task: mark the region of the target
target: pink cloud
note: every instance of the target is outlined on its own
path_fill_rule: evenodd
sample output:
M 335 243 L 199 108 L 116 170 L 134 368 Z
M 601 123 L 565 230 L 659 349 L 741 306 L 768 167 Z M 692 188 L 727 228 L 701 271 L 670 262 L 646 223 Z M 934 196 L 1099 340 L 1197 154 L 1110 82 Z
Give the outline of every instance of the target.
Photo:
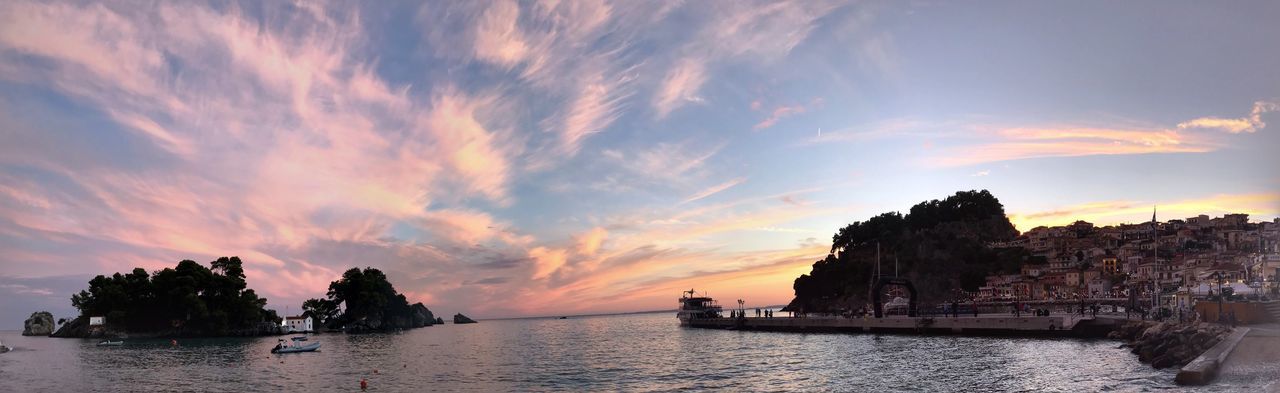
M 608 232 L 605 228 L 597 227 L 580 236 L 577 240 L 577 245 L 576 252 L 581 255 L 588 256 L 594 256 L 600 250 L 608 236 Z
M 500 203 L 509 201 L 510 160 L 520 149 L 500 144 L 506 130 L 491 130 L 477 114 L 496 103 L 486 95 L 474 96 L 447 88 L 435 91 L 428 103 L 413 100 L 405 86 L 393 86 L 372 73 L 372 66 L 352 54 L 360 43 L 358 19 L 329 20 L 324 12 L 299 15 L 274 25 L 264 25 L 232 8 L 223 10 L 168 4 L 146 9 L 17 1 L 0 6 L 0 46 L 40 59 L 49 66 L 18 63 L 4 68 L 0 78 L 19 82 L 47 80 L 53 88 L 104 111 L 125 130 L 133 131 L 170 155 L 171 166 L 130 173 L 54 160 L 24 161 L 61 175 L 90 194 L 92 203 L 69 197 L 54 197 L 41 185 L 27 184 L 5 190 L 7 198 L 29 201 L 24 208 L 4 212 L 21 226 L 94 239 L 104 239 L 140 249 L 169 250 L 166 258 L 147 263 L 157 266 L 183 259 L 245 254 L 249 267 L 264 275 L 286 277 L 313 293 L 322 290 L 335 271 L 299 259 L 273 259 L 259 250 L 281 247 L 303 249 L 316 240 L 363 241 L 382 237 L 393 222 L 415 222 L 456 242 L 497 241 L 527 244 L 524 236 L 490 227 L 502 225 L 485 213 L 452 209 L 426 209 L 434 201 L 477 197 Z M 271 287 L 260 289 L 269 295 L 296 296 Z M 184 63 L 178 74 L 163 58 Z M 131 269 L 123 258 L 109 269 Z M 153 24 L 136 23 L 137 18 L 148 18 Z M 12 132 L 38 132 L 33 127 Z
M 1219 145 L 1212 140 L 1199 135 L 1167 130 L 1122 129 L 1078 127 L 1048 127 L 1044 128 L 1001 128 L 979 131 L 992 140 L 988 142 L 942 148 L 943 152 L 932 156 L 927 160 L 932 164 L 944 166 L 961 166 L 992 162 L 1045 157 L 1072 157 L 1096 155 L 1124 155 L 1133 154 L 1206 152 L 1216 150 Z
M 1232 134 L 1243 133 L 1252 133 L 1267 126 L 1261 117 L 1265 113 L 1280 110 L 1280 105 L 1274 102 L 1262 101 L 1256 101 L 1253 106 L 1249 116 L 1242 118 L 1234 118 L 1202 117 L 1180 123 L 1176 126 L 1181 129 L 1198 128 L 1218 129 Z
M 707 77 L 705 69 L 706 65 L 694 59 L 684 59 L 673 67 L 667 74 L 654 98 L 653 104 L 658 113 L 658 118 L 664 118 L 672 111 L 687 103 L 694 102 L 703 102 L 702 98 L 698 96 L 698 91 L 705 82 Z
M 812 109 L 819 108 L 823 105 L 824 101 L 822 98 L 815 98 L 806 105 L 780 106 L 776 107 L 769 115 L 766 119 L 753 126 L 753 130 L 760 130 L 772 127 L 779 121 L 784 118 L 805 113 Z

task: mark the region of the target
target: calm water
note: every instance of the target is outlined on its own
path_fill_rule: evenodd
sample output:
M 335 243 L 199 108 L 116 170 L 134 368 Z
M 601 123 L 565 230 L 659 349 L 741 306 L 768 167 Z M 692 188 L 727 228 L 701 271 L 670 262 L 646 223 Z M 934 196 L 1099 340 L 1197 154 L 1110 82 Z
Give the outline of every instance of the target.
M 473 325 L 444 325 L 385 335 L 320 334 L 321 353 L 269 355 L 276 338 L 180 340 L 180 349 L 170 349 L 167 340 L 130 340 L 122 347 L 97 347 L 94 340 L 20 337 L 17 332 L 0 332 L 0 340 L 17 350 L 0 356 L 0 391 L 326 391 L 358 391 L 359 379 L 368 378 L 371 391 L 664 391 L 681 389 L 751 391 L 1148 391 L 1181 389 L 1172 384 L 1174 372 L 1153 370 L 1111 340 L 973 338 L 969 337 L 770 333 L 679 328 L 672 312 L 647 314 L 554 319 L 484 321 Z M 1236 390 L 1246 387 L 1225 382 L 1208 390 Z

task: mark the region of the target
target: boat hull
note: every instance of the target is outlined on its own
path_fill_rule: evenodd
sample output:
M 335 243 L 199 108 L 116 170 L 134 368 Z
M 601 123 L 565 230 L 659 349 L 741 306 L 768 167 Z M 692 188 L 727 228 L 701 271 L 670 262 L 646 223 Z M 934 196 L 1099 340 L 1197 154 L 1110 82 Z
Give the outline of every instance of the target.
M 319 343 L 314 343 L 303 346 L 278 348 L 272 349 L 272 353 L 291 353 L 310 352 L 315 351 L 319 349 L 321 344 Z

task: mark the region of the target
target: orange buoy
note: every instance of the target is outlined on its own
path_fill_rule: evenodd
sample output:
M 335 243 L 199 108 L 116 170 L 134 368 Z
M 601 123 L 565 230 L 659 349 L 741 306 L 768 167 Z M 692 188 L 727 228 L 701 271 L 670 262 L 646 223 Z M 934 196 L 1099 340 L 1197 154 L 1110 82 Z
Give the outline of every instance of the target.
M 378 374 L 380 372 L 376 369 L 374 370 L 373 371 L 374 374 Z
M 367 390 L 368 384 L 367 385 L 367 380 L 362 378 L 360 382 L 360 387 L 362 391 L 363 391 Z

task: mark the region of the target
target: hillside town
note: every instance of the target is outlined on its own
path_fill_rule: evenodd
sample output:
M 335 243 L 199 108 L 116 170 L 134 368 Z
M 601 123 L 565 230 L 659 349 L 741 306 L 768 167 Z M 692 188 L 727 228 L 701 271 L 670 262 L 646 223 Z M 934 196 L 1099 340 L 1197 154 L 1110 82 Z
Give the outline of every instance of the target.
M 990 244 L 994 248 L 1023 248 L 1034 255 L 1032 262 L 1024 264 L 1018 274 L 987 276 L 985 285 L 971 295 L 976 302 L 995 302 L 1042 301 L 1059 302 L 1085 299 L 1124 304 L 1134 308 L 1190 309 L 1195 302 L 1224 294 L 1240 299 L 1262 299 L 1273 297 L 1280 288 L 1273 284 L 1280 270 L 1280 218 L 1270 221 L 1250 222 L 1248 214 L 1229 214 L 1214 218 L 1204 215 L 1158 223 L 1153 213 L 1152 222 L 1099 227 L 1084 221 L 1056 227 L 1037 227 L 1022 234 L 1013 241 Z

